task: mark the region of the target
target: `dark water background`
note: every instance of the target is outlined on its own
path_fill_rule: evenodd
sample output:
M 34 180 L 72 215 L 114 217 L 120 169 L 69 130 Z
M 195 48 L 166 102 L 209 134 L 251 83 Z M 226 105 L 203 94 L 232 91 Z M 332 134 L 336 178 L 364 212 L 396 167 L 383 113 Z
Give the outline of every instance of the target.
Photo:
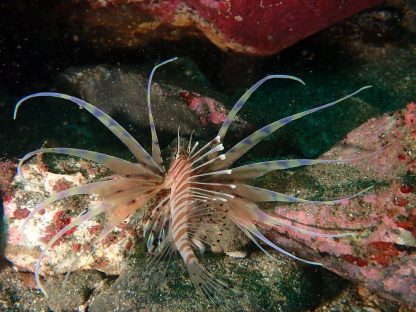
M 0 5 L 1 20 L 0 25 L 0 95 L 1 121 L 0 125 L 1 155 L 13 158 L 39 147 L 45 140 L 59 140 L 63 137 L 66 146 L 91 147 L 120 144 L 106 133 L 106 137 L 91 135 L 81 137 L 82 133 L 100 133 L 102 129 L 99 123 L 69 105 L 55 105 L 39 101 L 34 105 L 28 105 L 21 111 L 17 123 L 12 120 L 12 110 L 17 99 L 30 93 L 49 90 L 55 87 L 60 74 L 70 67 L 82 67 L 102 64 L 141 69 L 147 74 L 154 64 L 177 55 L 181 61 L 161 69 L 157 79 L 191 90 L 206 91 L 206 94 L 219 93 L 225 105 L 230 107 L 246 88 L 265 75 L 273 73 L 290 74 L 300 77 L 308 84 L 304 87 L 281 81 L 269 82 L 253 96 L 242 113 L 244 118 L 256 125 L 266 124 L 286 115 L 335 99 L 364 85 L 370 84 L 375 87 L 359 96 L 368 106 L 359 108 L 343 105 L 309 118 L 307 124 L 323 124 L 314 131 L 306 131 L 300 123 L 291 126 L 286 133 L 275 136 L 281 147 L 278 154 L 302 154 L 309 157 L 320 155 L 349 131 L 370 117 L 396 110 L 415 98 L 414 88 L 416 57 L 413 51 L 415 43 L 414 32 L 403 21 L 404 16 L 403 7 L 384 6 L 369 10 L 343 23 L 304 40 L 276 55 L 268 57 L 252 57 L 222 52 L 204 40 L 190 39 L 177 42 L 156 42 L 143 48 L 127 49 L 109 49 L 95 44 L 78 29 L 51 10 L 53 1 L 3 1 Z M 183 73 L 190 66 L 196 69 L 190 79 Z M 337 131 L 333 129 L 341 123 L 347 125 Z M 175 134 L 161 140 L 169 143 Z M 146 142 L 148 136 L 147 132 L 139 137 Z M 260 146 L 259 153 L 265 151 Z

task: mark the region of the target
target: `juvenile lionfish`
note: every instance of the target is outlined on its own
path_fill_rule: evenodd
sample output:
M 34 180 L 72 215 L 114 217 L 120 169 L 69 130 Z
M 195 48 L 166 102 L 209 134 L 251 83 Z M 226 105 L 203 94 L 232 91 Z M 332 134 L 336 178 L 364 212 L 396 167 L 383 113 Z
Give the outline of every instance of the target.
M 152 150 L 150 154 L 119 124 L 104 112 L 92 105 L 78 98 L 61 93 L 47 92 L 36 93 L 23 98 L 17 103 L 14 114 L 14 119 L 21 104 L 32 98 L 39 97 L 54 97 L 70 101 L 90 112 L 124 143 L 136 159 L 136 163 L 93 151 L 69 148 L 45 148 L 33 151 L 22 158 L 18 166 L 18 175 L 25 181 L 22 171 L 22 164 L 34 155 L 42 153 L 57 153 L 75 156 L 98 163 L 110 169 L 114 174 L 103 180 L 75 187 L 56 193 L 35 207 L 24 222 L 23 231 L 28 222 L 48 204 L 67 197 L 81 194 L 98 195 L 101 199 L 100 204 L 92 207 L 58 232 L 46 245 L 35 265 L 35 279 L 40 290 L 47 296 L 46 292 L 41 283 L 39 273 L 41 262 L 48 250 L 67 232 L 83 222 L 101 214 L 106 214 L 108 223 L 94 240 L 93 245 L 97 244 L 119 224 L 138 210 L 147 209 L 151 217 L 144 225 L 143 231 L 147 239 L 147 248 L 152 251 L 151 265 L 178 251 L 186 265 L 190 279 L 199 292 L 215 304 L 220 304 L 236 292 L 232 286 L 216 278 L 202 266 L 195 253 L 208 244 L 204 239 L 196 235 L 197 229 L 207 222 L 215 222 L 228 218 L 264 252 L 268 254 L 262 243 L 296 260 L 315 265 L 321 264 L 300 258 L 280 248 L 262 234 L 258 227 L 280 226 L 316 237 L 332 238 L 350 235 L 350 233 L 327 234 L 316 232 L 295 226 L 284 220 L 270 215 L 259 209 L 256 203 L 261 202 L 317 203 L 328 204 L 336 204 L 356 196 L 367 190 L 345 198 L 326 201 L 311 201 L 246 184 L 272 171 L 316 164 L 336 163 L 340 160 L 308 159 L 299 159 L 264 161 L 232 168 L 230 167 L 255 145 L 286 124 L 305 116 L 330 107 L 357 94 L 371 86 L 366 86 L 333 102 L 292 115 L 269 124 L 256 131 L 225 152 L 223 142 L 229 128 L 239 111 L 255 90 L 269 79 L 289 79 L 304 84 L 302 80 L 294 76 L 282 75 L 269 75 L 260 80 L 247 90 L 235 104 L 224 121 L 217 135 L 211 141 L 199 148 L 198 142 L 192 144 L 192 137 L 186 147 L 181 141 L 178 134 L 177 150 L 167 170 L 162 158 L 151 107 L 151 86 L 154 73 L 157 68 L 177 59 L 173 58 L 159 64 L 152 69 L 147 86 L 147 106 L 150 123 Z

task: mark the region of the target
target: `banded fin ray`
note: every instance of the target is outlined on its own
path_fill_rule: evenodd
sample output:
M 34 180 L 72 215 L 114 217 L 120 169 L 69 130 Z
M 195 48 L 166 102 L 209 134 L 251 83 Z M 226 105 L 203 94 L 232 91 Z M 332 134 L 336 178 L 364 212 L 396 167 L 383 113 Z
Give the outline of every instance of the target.
M 166 236 L 155 249 L 151 255 L 146 259 L 146 269 L 144 273 L 149 285 L 151 289 L 158 287 L 164 280 L 170 267 L 172 257 L 176 250 L 176 249 L 172 242 L 172 234 L 168 233 Z
M 73 187 L 63 191 L 56 193 L 52 195 L 42 202 L 35 207 L 26 218 L 20 230 L 24 233 L 24 231 L 27 226 L 27 224 L 37 213 L 48 205 L 54 202 L 71 196 L 78 195 L 91 195 L 95 194 L 103 197 L 103 201 L 109 200 L 108 197 L 117 195 L 123 192 L 129 191 L 131 183 L 131 182 L 126 180 L 116 179 L 118 180 L 113 180 L 94 182 L 79 186 Z M 135 189 L 141 186 L 134 182 Z M 128 194 L 121 196 L 130 196 Z M 134 194 L 137 195 L 137 192 Z
M 237 226 L 267 255 L 271 257 L 271 255 L 261 246 L 257 240 L 258 239 L 270 247 L 279 252 L 291 258 L 304 263 L 319 266 L 323 265 L 320 263 L 304 259 L 286 251 L 272 242 L 261 233 L 254 224 L 248 223 L 240 223 L 236 221 Z
M 227 132 L 229 127 L 235 119 L 238 112 L 244 105 L 249 98 L 262 84 L 268 80 L 273 79 L 288 79 L 296 81 L 304 85 L 306 84 L 300 79 L 294 76 L 286 75 L 268 75 L 257 82 L 248 89 L 240 98 L 235 104 L 224 121 L 218 133 L 221 141 L 223 140 Z
M 64 285 L 67 281 L 70 275 L 74 270 L 75 266 L 81 258 L 85 253 L 89 252 L 88 256 L 88 260 L 93 255 L 101 240 L 102 240 L 110 234 L 115 228 L 119 224 L 111 224 L 111 223 L 105 225 L 98 235 L 93 241 L 87 248 L 86 250 L 81 251 L 81 254 L 77 256 L 77 257 L 71 264 L 65 276 L 64 283 L 63 281 Z
M 143 235 L 146 237 L 153 226 L 155 222 L 159 217 L 162 212 L 163 209 L 168 209 L 169 201 L 169 196 L 167 196 L 162 199 L 159 202 L 152 210 L 151 214 L 149 218 L 143 227 Z
M 366 155 L 353 158 L 343 159 L 289 159 L 260 162 L 245 165 L 238 167 L 232 169 L 232 174 L 224 176 L 225 179 L 230 180 L 249 180 L 258 178 L 272 171 L 277 170 L 281 170 L 290 169 L 302 166 L 308 166 L 318 164 L 343 164 L 372 157 L 373 156 L 383 151 L 386 147 L 380 149 L 370 153 Z
M 152 142 L 152 156 L 154 160 L 160 169 L 165 173 L 165 169 L 163 165 L 163 160 L 161 154 L 159 143 L 157 135 L 154 121 L 151 106 L 151 89 L 152 79 L 155 72 L 158 68 L 164 65 L 173 61 L 177 60 L 177 56 L 173 58 L 165 61 L 161 63 L 154 66 L 149 77 L 147 88 L 147 107 L 151 132 Z
M 95 194 L 99 194 L 109 190 L 113 190 L 114 184 L 112 180 L 110 181 L 104 181 L 92 183 L 70 188 L 66 190 L 53 194 L 41 203 L 36 206 L 30 213 L 26 218 L 20 230 L 24 233 L 25 227 L 26 229 L 27 224 L 37 213 L 48 205 L 54 202 L 65 198 L 71 196 L 78 195 Z
M 118 138 L 119 138 L 132 153 L 140 164 L 141 163 L 157 173 L 159 174 L 163 171 L 156 162 L 136 140 L 117 122 L 101 110 L 89 103 L 83 100 L 66 94 L 53 92 L 42 92 L 29 95 L 19 100 L 15 107 L 13 118 L 16 119 L 16 118 L 19 107 L 27 100 L 38 97 L 54 97 L 70 101 L 85 109 L 97 118 L 102 123 Z
M 255 205 L 244 200 L 231 200 L 229 207 L 231 208 L 228 214 L 233 221 L 266 255 L 271 256 L 260 244 L 258 240 L 259 240 L 266 244 L 273 249 L 294 259 L 304 263 L 321 266 L 322 264 L 304 259 L 296 256 L 279 247 L 272 242 L 261 233 L 257 228 L 255 224 L 255 212 L 250 206 Z
M 82 223 L 93 218 L 94 217 L 106 211 L 109 207 L 104 206 L 100 206 L 95 209 L 88 212 L 82 215 L 77 218 L 72 222 L 56 233 L 49 241 L 45 247 L 42 251 L 36 263 L 35 268 L 35 279 L 38 287 L 47 298 L 48 295 L 42 284 L 40 280 L 40 267 L 42 260 L 45 256 L 48 250 L 67 232 Z
M 252 180 L 260 177 L 270 172 L 277 170 L 282 170 L 294 168 L 302 166 L 307 166 L 317 164 L 324 164 L 341 163 L 351 161 L 349 160 L 341 160 L 309 159 L 286 159 L 284 160 L 279 160 L 260 162 L 244 165 L 239 167 L 233 168 L 231 174 L 225 174 L 221 176 L 217 177 L 221 179 L 228 180 L 234 180 L 239 181 Z
M 347 232 L 331 234 L 322 233 L 309 230 L 287 223 L 288 220 L 283 220 L 277 217 L 272 216 L 263 211 L 264 210 L 259 209 L 257 205 L 244 199 L 236 199 L 232 201 L 231 208 L 233 208 L 237 203 L 239 207 L 243 207 L 239 210 L 245 215 L 245 221 L 249 220 L 253 224 L 264 224 L 271 227 L 274 226 L 278 226 L 286 228 L 303 234 L 307 234 L 315 237 L 330 238 L 337 238 L 341 237 L 350 236 L 354 234 Z M 316 225 L 304 224 L 304 226 L 317 228 Z M 327 230 L 329 229 L 319 227 L 319 229 L 323 230 Z
M 20 159 L 17 170 L 18 175 L 21 177 L 22 181 L 26 181 L 22 173 L 22 167 L 25 161 L 38 154 L 47 153 L 52 153 L 69 155 L 78 157 L 95 162 L 108 168 L 118 175 L 123 176 L 143 176 L 151 178 L 159 177 L 148 169 L 137 163 L 133 163 L 126 160 L 105 154 L 100 153 L 87 150 L 80 149 L 68 148 L 57 147 L 55 148 L 45 148 L 36 150 L 29 153 Z
M 284 194 L 266 189 L 252 186 L 244 184 L 236 184 L 236 188 L 231 191 L 235 194 L 247 199 L 253 202 L 281 202 L 300 203 L 323 204 L 331 205 L 336 204 L 342 203 L 360 195 L 373 188 L 372 186 L 360 191 L 353 195 L 333 200 L 308 200 L 285 194 Z
M 155 239 L 158 243 L 162 242 L 165 237 L 167 232 L 170 229 L 164 229 L 168 222 L 170 217 L 169 204 L 168 197 L 161 201 L 159 205 L 155 207 L 150 218 L 149 219 L 143 229 L 143 236 L 147 237 L 147 247 L 148 251 L 152 251 L 154 248 Z
M 217 170 L 227 168 L 230 166 L 248 151 L 257 144 L 280 128 L 295 120 L 299 119 L 303 117 L 316 112 L 330 107 L 340 102 L 350 98 L 366 89 L 370 88 L 372 86 L 365 86 L 341 98 L 329 103 L 289 116 L 269 124 L 261 128 L 242 140 L 229 150 L 225 153 L 226 159 L 219 161 L 211 167 L 213 170 Z

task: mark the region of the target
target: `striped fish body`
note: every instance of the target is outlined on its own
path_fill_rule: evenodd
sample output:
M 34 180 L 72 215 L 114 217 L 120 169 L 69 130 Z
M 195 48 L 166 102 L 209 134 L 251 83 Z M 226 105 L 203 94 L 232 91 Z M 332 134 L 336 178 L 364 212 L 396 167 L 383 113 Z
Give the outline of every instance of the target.
M 171 228 L 173 239 L 173 243 L 187 265 L 191 262 L 197 260 L 191 246 L 188 235 L 188 218 L 189 210 L 193 203 L 193 199 L 191 198 L 190 181 L 192 166 L 190 161 L 184 156 L 180 156 L 172 162 L 166 181 L 170 184 L 171 190 L 170 210 L 172 223 L 171 224 Z

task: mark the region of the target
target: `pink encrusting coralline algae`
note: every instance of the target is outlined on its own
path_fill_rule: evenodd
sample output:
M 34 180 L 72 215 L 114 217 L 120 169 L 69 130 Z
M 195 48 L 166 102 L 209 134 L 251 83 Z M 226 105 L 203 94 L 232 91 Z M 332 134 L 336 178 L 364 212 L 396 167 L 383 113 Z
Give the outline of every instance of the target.
M 223 123 L 227 116 L 227 111 L 215 100 L 211 98 L 207 97 L 203 97 L 198 94 L 192 94 L 189 92 L 184 91 L 179 94 L 187 103 L 190 110 L 195 111 L 199 119 L 201 125 L 205 126 L 210 123 L 217 125 Z
M 85 230 L 84 224 L 94 222 L 94 217 L 105 215 L 106 223 L 96 231 L 96 238 L 88 244 L 87 253 L 91 252 L 127 219 L 137 212 L 146 213 L 149 217 L 142 230 L 147 240 L 147 248 L 151 255 L 148 265 L 150 273 L 155 264 L 170 258 L 171 253 L 178 252 L 186 265 L 190 278 L 196 289 L 212 303 L 228 307 L 239 304 L 235 297 L 240 295 L 240 291 L 208 272 L 198 260 L 197 253 L 210 246 L 205 238 L 197 235 L 199 228 L 203 226 L 207 229 L 219 227 L 219 235 L 227 229 L 220 226 L 230 220 L 265 253 L 269 254 L 263 244 L 292 258 L 308 264 L 317 265 L 322 263 L 301 258 L 284 250 L 263 234 L 261 230 L 275 227 L 287 231 L 293 231 L 311 240 L 324 241 L 331 245 L 337 240 L 342 241 L 353 234 L 346 229 L 315 227 L 316 223 L 297 225 L 284 218 L 268 214 L 258 207 L 257 202 L 281 202 L 346 206 L 351 199 L 368 191 L 370 186 L 351 196 L 333 200 L 308 200 L 251 185 L 256 179 L 273 171 L 319 164 L 331 164 L 354 161 L 354 157 L 342 160 L 332 159 L 295 159 L 266 161 L 234 167 L 232 165 L 257 144 L 283 126 L 305 116 L 333 106 L 356 95 L 369 87 L 364 87 L 337 100 L 284 118 L 264 126 L 245 138 L 225 152 L 223 143 L 230 126 L 238 113 L 253 92 L 269 79 L 287 79 L 304 84 L 299 78 L 285 75 L 269 75 L 258 81 L 242 95 L 225 118 L 217 135 L 205 144 L 194 143 L 191 137 L 187 144 L 178 135 L 176 152 L 166 170 L 161 154 L 152 113 L 150 94 L 152 78 L 157 68 L 176 59 L 164 62 L 154 67 L 150 75 L 147 91 L 147 104 L 151 133 L 152 145 L 150 154 L 117 122 L 98 108 L 80 99 L 62 93 L 46 92 L 32 94 L 20 100 L 16 106 L 14 118 L 22 104 L 35 97 L 53 97 L 69 101 L 91 113 L 122 141 L 135 157 L 138 163 L 95 152 L 71 148 L 46 148 L 34 151 L 23 157 L 18 166 L 18 176 L 22 182 L 30 184 L 23 172 L 25 160 L 42 153 L 55 153 L 76 156 L 103 165 L 114 173 L 95 182 L 77 184 L 65 190 L 67 184 L 33 209 L 21 225 L 22 233 L 28 235 L 27 229 L 34 226 L 40 215 L 51 203 L 77 195 L 94 195 L 97 199 L 88 205 L 82 213 L 72 216 L 58 212 L 51 221 L 56 224 L 47 231 L 48 239 L 35 265 L 35 277 L 38 287 L 47 296 L 39 277 L 43 260 L 48 261 L 47 256 L 50 251 L 59 247 L 60 240 L 64 237 Z M 75 245 L 74 249 L 81 257 L 84 252 Z M 69 273 L 74 264 L 68 266 Z
M 346 138 L 322 156 L 348 158 L 362 151 L 384 148 L 378 156 L 354 162 L 347 174 L 355 175 L 358 168 L 359 175 L 354 179 L 363 179 L 381 184 L 375 188 L 375 193 L 366 194 L 360 198 L 358 202 L 350 202 L 344 206 L 330 207 L 311 204 L 300 204 L 298 209 L 281 206 L 274 212 L 280 216 L 296 222 L 300 227 L 302 223 L 322 225 L 328 228 L 350 228 L 354 227 L 358 230 L 351 240 L 325 240 L 308 236 L 288 229 L 276 228 L 268 232 L 273 240 L 283 246 L 322 263 L 328 269 L 357 283 L 382 296 L 413 308 L 416 308 L 416 256 L 415 252 L 416 242 L 416 150 L 415 128 L 416 105 L 410 102 L 406 108 L 391 115 L 385 115 L 376 119 L 372 119 L 348 134 Z

